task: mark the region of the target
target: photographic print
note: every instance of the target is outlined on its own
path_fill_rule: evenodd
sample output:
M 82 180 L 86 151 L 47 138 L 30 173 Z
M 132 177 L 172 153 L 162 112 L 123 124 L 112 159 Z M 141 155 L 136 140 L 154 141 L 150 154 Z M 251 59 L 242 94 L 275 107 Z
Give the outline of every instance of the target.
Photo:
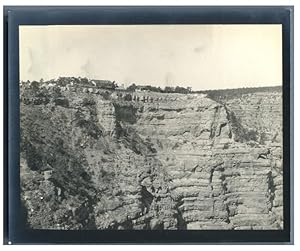
M 283 183 L 282 68 L 282 24 L 206 24 L 181 25 L 161 24 L 150 25 L 19 25 L 20 81 L 20 162 L 21 200 L 28 229 L 52 230 L 282 230 L 285 223 L 283 217 Z

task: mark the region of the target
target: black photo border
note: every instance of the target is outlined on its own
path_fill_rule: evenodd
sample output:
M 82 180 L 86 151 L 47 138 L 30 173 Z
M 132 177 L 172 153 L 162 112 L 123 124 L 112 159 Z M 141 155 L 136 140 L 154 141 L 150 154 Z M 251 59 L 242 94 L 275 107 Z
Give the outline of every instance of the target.
M 4 119 L 4 239 L 4 244 L 64 244 L 68 243 L 89 244 L 113 243 L 118 244 L 162 244 L 167 243 L 178 244 L 182 243 L 195 244 L 250 244 L 266 243 L 277 244 L 293 244 L 293 14 L 294 10 L 293 6 L 171 6 L 45 6 L 4 6 Z M 95 25 L 98 24 L 248 24 L 282 24 L 283 66 L 283 170 L 284 230 L 158 230 L 80 230 L 76 231 L 66 230 L 37 230 L 27 229 L 21 213 L 19 165 L 20 141 L 19 134 L 20 130 L 19 85 L 19 25 Z

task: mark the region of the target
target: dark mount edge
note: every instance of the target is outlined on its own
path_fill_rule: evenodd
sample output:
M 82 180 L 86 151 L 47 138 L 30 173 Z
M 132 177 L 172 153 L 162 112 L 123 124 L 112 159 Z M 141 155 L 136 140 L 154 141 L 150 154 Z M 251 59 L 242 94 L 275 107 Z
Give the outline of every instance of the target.
M 8 15 L 4 6 L 3 25 L 3 114 L 4 118 L 3 131 L 3 162 L 4 160 L 3 167 L 3 206 L 3 244 L 8 244 L 9 239 L 8 214 L 9 210 L 8 205 L 8 147 L 7 149 L 8 143 L 8 86 Z

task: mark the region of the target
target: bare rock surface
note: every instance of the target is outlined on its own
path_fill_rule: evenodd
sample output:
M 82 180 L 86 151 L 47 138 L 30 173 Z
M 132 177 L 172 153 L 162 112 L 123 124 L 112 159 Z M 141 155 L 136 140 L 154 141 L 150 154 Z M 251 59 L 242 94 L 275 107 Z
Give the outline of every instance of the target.
M 26 210 L 27 223 L 31 228 L 40 229 L 210 229 L 283 229 L 282 170 L 282 118 L 280 93 L 264 93 L 264 98 L 259 92 L 231 99 L 224 103 L 219 103 L 201 94 L 130 93 L 113 91 L 101 92 L 92 90 L 39 90 L 34 92 L 29 89 L 21 91 L 21 153 L 20 168 L 22 201 Z

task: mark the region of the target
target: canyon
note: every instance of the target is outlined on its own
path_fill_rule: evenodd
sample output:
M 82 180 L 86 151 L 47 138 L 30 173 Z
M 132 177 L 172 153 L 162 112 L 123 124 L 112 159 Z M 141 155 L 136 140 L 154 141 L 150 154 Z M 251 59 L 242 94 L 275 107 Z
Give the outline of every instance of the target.
M 23 88 L 20 93 L 21 147 L 20 161 L 21 197 L 28 227 L 35 229 L 90 229 L 177 230 L 260 230 L 283 229 L 282 116 L 282 94 L 280 90 L 269 92 L 256 92 L 240 95 L 220 101 L 211 99 L 206 94 L 196 93 L 183 94 L 177 93 L 136 92 L 110 90 L 96 90 L 92 88 L 60 89 L 43 89 L 35 90 Z

